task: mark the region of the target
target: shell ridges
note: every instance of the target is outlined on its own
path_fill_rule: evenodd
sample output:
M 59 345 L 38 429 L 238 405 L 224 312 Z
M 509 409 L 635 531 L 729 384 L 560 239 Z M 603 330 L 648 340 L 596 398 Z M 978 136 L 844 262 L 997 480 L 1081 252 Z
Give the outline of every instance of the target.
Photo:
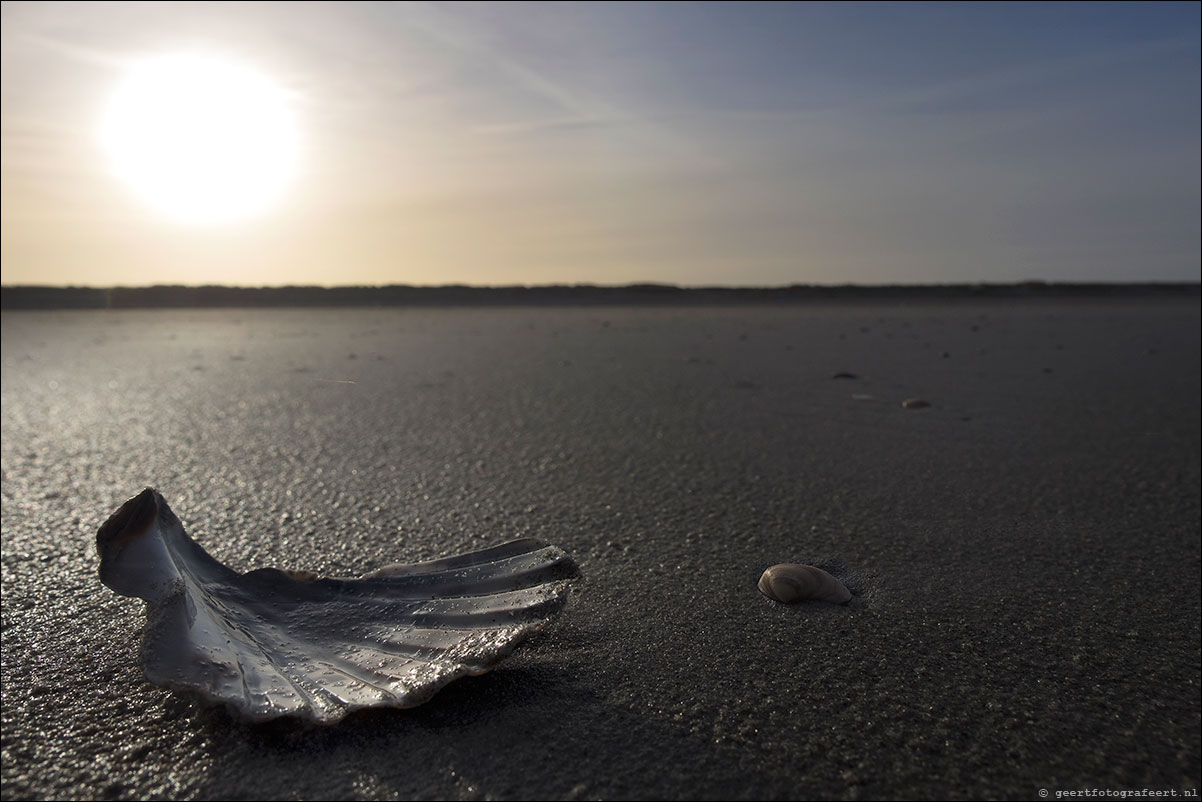
M 147 679 L 157 684 L 198 694 L 253 721 L 293 715 L 319 724 L 332 724 L 354 710 L 376 706 L 411 707 L 422 703 L 455 678 L 487 672 L 564 607 L 570 583 L 580 575 L 576 564 L 560 549 L 526 538 L 479 551 L 423 563 L 387 566 L 359 578 L 318 577 L 308 572 L 265 568 L 239 574 L 213 559 L 187 534 L 160 494 L 148 488 L 117 511 L 97 532 L 102 582 L 123 595 L 142 597 L 149 604 L 141 659 Z

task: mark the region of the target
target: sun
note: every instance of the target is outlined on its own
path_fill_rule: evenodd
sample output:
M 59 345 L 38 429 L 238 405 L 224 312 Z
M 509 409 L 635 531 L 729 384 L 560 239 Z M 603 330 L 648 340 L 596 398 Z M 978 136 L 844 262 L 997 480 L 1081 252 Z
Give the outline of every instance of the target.
M 101 122 L 100 137 L 115 172 L 157 211 L 179 222 L 200 225 L 236 222 L 266 212 L 279 200 L 295 171 L 298 153 L 298 133 L 288 96 L 265 76 L 236 62 L 206 54 L 178 53 L 145 59 L 133 64 L 111 98 Z

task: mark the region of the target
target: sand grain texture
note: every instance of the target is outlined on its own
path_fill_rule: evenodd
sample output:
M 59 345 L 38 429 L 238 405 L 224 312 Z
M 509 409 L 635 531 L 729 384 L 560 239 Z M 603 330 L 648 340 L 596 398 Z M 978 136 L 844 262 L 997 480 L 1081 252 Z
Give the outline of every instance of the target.
M 5 798 L 916 798 L 1035 798 L 1038 790 L 1197 788 L 1199 781 L 1199 306 L 1197 300 L 798 304 L 775 307 L 4 312 L 3 319 L 3 782 Z M 268 565 L 344 576 L 530 536 L 563 547 L 584 574 L 561 617 L 490 674 L 455 682 L 422 708 L 356 714 L 332 729 L 249 725 L 144 682 L 137 663 L 143 603 L 113 595 L 96 578 L 95 529 L 126 497 L 155 485 L 206 550 L 239 571 Z M 836 572 L 856 595 L 849 605 L 774 605 L 755 588 L 762 570 L 779 562 L 815 563 Z M 900 406 L 916 396 L 933 404 L 919 413 Z M 855 383 L 830 380 L 837 371 L 855 372 Z

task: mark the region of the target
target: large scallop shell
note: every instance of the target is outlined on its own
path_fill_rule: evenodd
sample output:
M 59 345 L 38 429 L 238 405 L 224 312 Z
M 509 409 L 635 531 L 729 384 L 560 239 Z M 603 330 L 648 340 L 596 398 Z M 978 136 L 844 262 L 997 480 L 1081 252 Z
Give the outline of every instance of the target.
M 322 724 L 336 722 L 353 710 L 377 706 L 408 707 L 419 705 L 456 677 L 486 673 L 563 607 L 569 582 L 580 575 L 574 562 L 560 549 L 528 539 L 430 562 L 391 565 L 357 579 L 319 577 L 315 574 L 266 568 L 239 574 L 214 559 L 192 540 L 160 494 L 149 487 L 115 512 L 97 533 L 101 581 L 119 594 L 144 598 L 149 604 L 141 659 L 147 680 L 172 689 L 193 691 L 254 721 L 291 715 Z

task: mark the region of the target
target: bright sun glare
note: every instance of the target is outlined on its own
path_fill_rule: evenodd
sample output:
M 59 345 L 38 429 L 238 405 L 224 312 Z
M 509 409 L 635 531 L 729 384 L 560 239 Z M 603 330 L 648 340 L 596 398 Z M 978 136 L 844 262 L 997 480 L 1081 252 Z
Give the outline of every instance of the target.
M 172 54 L 144 60 L 134 64 L 113 96 L 101 124 L 101 139 L 117 174 L 159 211 L 178 221 L 191 224 L 216 224 L 238 221 L 267 210 L 280 196 L 295 169 L 298 147 L 296 126 L 284 93 L 261 74 L 227 60 L 199 54 Z

